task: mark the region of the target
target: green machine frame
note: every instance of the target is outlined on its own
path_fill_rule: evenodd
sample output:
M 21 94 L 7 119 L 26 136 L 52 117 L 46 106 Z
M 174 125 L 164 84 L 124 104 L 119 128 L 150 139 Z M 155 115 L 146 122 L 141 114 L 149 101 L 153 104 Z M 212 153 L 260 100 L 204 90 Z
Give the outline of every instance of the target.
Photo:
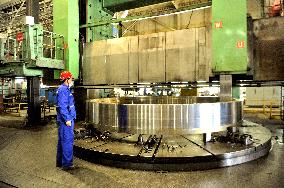
M 199 1 L 193 1 L 188 7 L 184 7 L 180 10 L 165 12 L 165 14 L 187 10 L 190 10 L 207 6 L 212 6 L 212 69 L 214 74 L 246 74 L 249 68 L 248 69 L 247 24 L 247 0 L 228 0 L 224 1 L 220 0 L 201 0 Z M 153 0 L 155 1 L 145 0 L 141 1 L 135 0 L 88 0 L 87 11 L 87 24 L 79 26 L 82 28 L 87 28 L 87 42 L 105 39 L 112 38 L 111 29 L 111 24 L 148 17 L 152 15 L 144 15 L 133 17 L 129 17 L 118 19 L 112 19 L 111 14 L 117 11 L 121 11 L 159 3 L 168 2 L 168 0 Z
M 1 60 L 0 69 L 0 76 L 43 76 L 43 69 L 47 68 L 56 69 L 64 69 L 65 66 L 64 61 L 64 52 L 63 43 L 64 39 L 63 36 L 55 33 L 43 30 L 43 28 L 40 24 L 36 24 L 32 26 L 25 26 L 21 32 L 3 37 L 0 40 L 0 62 Z
M 53 0 L 53 31 L 64 36 L 65 59 L 66 65 L 65 69 L 71 71 L 75 79 L 77 79 L 79 75 L 79 11 L 78 0 Z M 59 71 L 55 71 L 55 78 L 59 78 Z
M 110 20 L 112 19 L 112 15 L 103 8 L 103 1 L 99 0 L 87 0 L 87 23 L 97 22 Z M 112 26 L 108 24 L 104 25 L 102 25 L 95 27 L 91 27 L 87 28 L 87 40 L 85 41 L 89 42 L 106 39 L 113 38 L 112 30 Z
M 125 21 L 140 19 L 158 15 L 144 15 L 117 19 L 113 18 L 114 12 L 126 10 L 160 3 L 169 2 L 169 0 L 91 0 L 87 0 L 86 5 L 86 24 L 79 26 L 79 13 L 78 0 L 53 0 L 54 8 L 53 14 L 54 20 L 54 32 L 61 34 L 65 37 L 66 52 L 65 56 L 67 70 L 69 70 L 73 73 L 75 78 L 78 78 L 79 70 L 79 52 L 78 48 L 79 36 L 79 28 L 86 28 L 86 42 L 89 42 L 113 38 L 112 31 L 115 23 L 119 23 Z M 212 6 L 212 69 L 215 74 L 246 74 L 248 70 L 247 25 L 247 0 L 228 0 L 224 1 L 220 0 L 199 0 L 197 1 L 193 1 L 186 7 L 176 10 L 169 10 L 163 14 L 167 14 L 209 6 Z
M 79 27 L 87 29 L 87 42 L 91 42 L 93 41 L 113 38 L 112 30 L 113 26 L 112 24 L 116 24 L 121 22 L 135 20 L 152 17 L 159 16 L 155 14 L 136 16 L 129 17 L 116 19 L 111 16 L 117 11 L 122 11 L 141 7 L 160 3 L 169 2 L 169 0 L 145 0 L 141 1 L 135 0 L 88 0 L 87 9 L 87 23 Z M 173 10 L 168 10 L 162 14 L 170 14 L 204 7 L 212 5 L 212 0 L 200 0 L 198 1 L 194 1 L 182 8 Z
M 247 38 L 248 34 L 247 29 L 247 0 L 228 0 L 224 1 L 220 0 L 213 0 L 212 7 L 212 53 L 213 71 L 214 73 L 229 74 L 243 74 L 247 73 L 248 69 L 248 45 Z

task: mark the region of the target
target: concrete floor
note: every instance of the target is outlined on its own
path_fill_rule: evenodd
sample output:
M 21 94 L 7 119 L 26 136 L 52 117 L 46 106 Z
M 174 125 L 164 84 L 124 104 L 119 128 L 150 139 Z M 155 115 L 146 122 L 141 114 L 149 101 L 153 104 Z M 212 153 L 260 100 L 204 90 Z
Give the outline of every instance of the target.
M 237 166 L 204 171 L 184 172 L 177 172 L 173 173 L 163 172 L 158 172 L 136 171 L 107 167 L 90 163 L 76 158 L 74 162 L 79 168 L 70 172 L 65 172 L 60 169 L 55 167 L 55 163 L 57 136 L 57 131 L 55 121 L 51 120 L 47 125 L 36 128 L 24 128 L 24 118 L 0 114 L 0 187 L 101 187 L 115 188 L 134 187 L 170 187 L 178 188 L 181 187 L 231 187 L 266 187 L 284 187 L 284 146 L 282 142 L 284 123 L 278 120 L 267 120 L 260 117 L 250 116 L 246 115 L 246 119 L 248 119 L 258 123 L 262 123 L 272 131 L 273 135 L 273 148 L 269 155 L 263 158 Z

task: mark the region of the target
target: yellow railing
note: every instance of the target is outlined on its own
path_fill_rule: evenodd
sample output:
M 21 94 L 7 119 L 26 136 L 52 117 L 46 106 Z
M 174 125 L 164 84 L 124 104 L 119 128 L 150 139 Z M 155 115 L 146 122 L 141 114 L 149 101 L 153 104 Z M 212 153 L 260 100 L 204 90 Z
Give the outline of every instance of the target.
M 282 109 L 283 105 L 281 101 L 282 100 L 263 100 L 251 99 L 249 100 L 245 100 L 244 103 L 244 110 L 245 112 L 262 113 L 269 116 L 269 118 L 271 118 L 275 116 L 279 116 L 280 118 L 283 114 L 282 113 Z
M 19 116 L 21 116 L 21 108 L 23 105 L 27 105 L 29 103 L 18 103 L 14 102 L 16 103 L 0 103 L 2 106 L 3 104 L 3 108 L 4 112 L 10 111 L 11 112 L 14 110 L 16 110 Z
M 3 103 L 0 102 L 0 111 L 1 109 L 1 105 L 3 105 L 2 108 L 4 112 L 13 112 L 15 110 L 18 115 L 21 116 L 21 110 L 23 106 L 27 106 L 29 104 L 27 103 L 19 103 L 15 102 Z M 44 118 L 45 116 L 46 111 L 47 109 L 50 113 L 50 111 L 55 109 L 55 106 L 48 105 L 48 103 L 41 102 L 41 112 L 45 113 L 44 114 Z

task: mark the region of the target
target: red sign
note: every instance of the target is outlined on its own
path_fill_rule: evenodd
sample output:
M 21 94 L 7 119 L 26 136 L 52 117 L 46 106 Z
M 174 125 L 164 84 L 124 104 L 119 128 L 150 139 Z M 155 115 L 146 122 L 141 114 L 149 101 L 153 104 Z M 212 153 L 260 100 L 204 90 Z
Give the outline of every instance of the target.
M 216 22 L 214 23 L 215 27 L 215 28 L 220 29 L 218 28 L 223 28 L 223 24 L 222 21 L 218 21 L 220 22 Z
M 23 41 L 24 37 L 24 35 L 21 31 L 20 33 L 17 33 L 16 38 L 17 41 L 19 42 Z
M 236 47 L 239 48 L 245 48 L 245 41 L 237 41 Z

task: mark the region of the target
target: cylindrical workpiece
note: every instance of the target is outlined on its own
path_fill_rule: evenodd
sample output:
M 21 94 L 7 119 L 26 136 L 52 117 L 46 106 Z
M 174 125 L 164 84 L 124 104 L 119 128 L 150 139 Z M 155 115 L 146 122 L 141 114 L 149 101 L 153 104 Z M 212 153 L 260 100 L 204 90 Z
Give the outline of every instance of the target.
M 99 130 L 115 132 L 124 132 L 136 134 L 155 134 L 159 135 L 188 134 L 197 134 L 224 131 L 228 126 L 235 126 L 242 121 L 242 102 L 227 99 L 222 101 L 217 97 L 124 97 L 120 98 L 115 98 L 93 99 L 87 101 L 88 113 L 87 121 L 97 124 Z

